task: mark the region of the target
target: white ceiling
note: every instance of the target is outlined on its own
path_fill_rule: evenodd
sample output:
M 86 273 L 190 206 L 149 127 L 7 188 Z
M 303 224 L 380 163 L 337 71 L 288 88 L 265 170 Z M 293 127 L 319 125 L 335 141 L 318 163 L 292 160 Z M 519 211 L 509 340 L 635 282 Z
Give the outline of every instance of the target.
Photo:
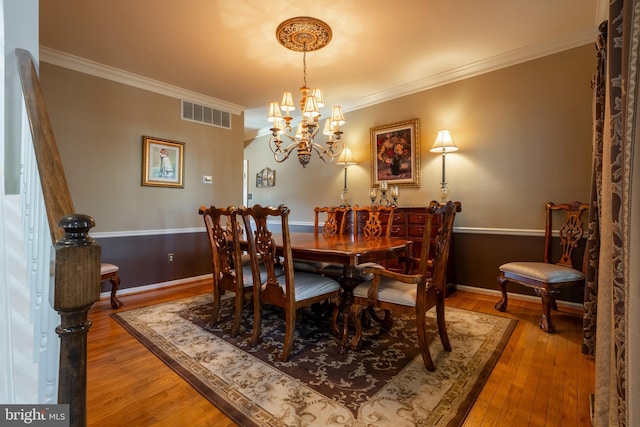
M 307 53 L 307 79 L 309 87 L 322 87 L 327 106 L 338 104 L 348 111 L 530 59 L 595 41 L 597 26 L 606 16 L 606 0 L 346 0 L 335 2 L 306 0 L 40 0 L 40 44 L 43 51 L 58 57 L 58 65 L 64 64 L 64 58 L 78 57 L 219 100 L 225 105 L 245 111 L 245 136 L 251 136 L 266 128 L 266 108 L 269 101 L 279 101 L 284 89 L 296 93 L 303 81 L 302 54 L 286 50 L 276 41 L 275 30 L 279 23 L 294 16 L 313 16 L 329 24 L 333 31 L 332 41 L 323 50 Z

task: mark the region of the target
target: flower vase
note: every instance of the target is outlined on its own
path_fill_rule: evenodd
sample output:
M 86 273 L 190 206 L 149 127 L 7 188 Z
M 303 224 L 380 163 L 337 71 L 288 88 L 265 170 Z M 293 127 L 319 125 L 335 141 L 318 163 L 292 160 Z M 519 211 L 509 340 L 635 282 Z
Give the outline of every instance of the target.
M 390 173 L 393 175 L 399 175 L 400 173 L 401 163 L 400 159 L 396 158 L 391 159 L 390 168 Z

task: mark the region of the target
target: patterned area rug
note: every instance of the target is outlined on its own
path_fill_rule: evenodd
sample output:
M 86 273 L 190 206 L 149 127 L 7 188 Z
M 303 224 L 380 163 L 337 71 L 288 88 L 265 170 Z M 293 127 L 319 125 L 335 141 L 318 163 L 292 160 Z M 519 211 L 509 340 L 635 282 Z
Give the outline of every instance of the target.
M 426 372 L 417 345 L 415 322 L 409 317 L 394 317 L 394 324 L 390 331 L 380 334 L 375 326 L 368 329 L 362 349 L 339 354 L 335 338 L 330 333 L 329 320 L 311 311 L 302 312 L 298 317 L 294 347 L 289 362 L 283 363 L 277 357 L 281 353 L 284 331 L 283 312 L 265 307 L 262 342 L 255 346 L 248 345 L 252 320 L 250 310 L 245 310 L 244 326 L 236 338 L 229 337 L 232 309 L 232 299 L 224 298 L 220 325 L 210 327 L 211 293 L 114 314 L 113 318 L 224 413 L 241 426 L 456 426 L 461 424 L 497 361 L 517 322 L 507 318 L 447 307 L 446 321 L 453 352 L 444 351 L 438 336 L 434 319 L 431 323 L 431 352 L 436 368 L 435 372 Z M 428 315 L 436 316 L 433 309 Z

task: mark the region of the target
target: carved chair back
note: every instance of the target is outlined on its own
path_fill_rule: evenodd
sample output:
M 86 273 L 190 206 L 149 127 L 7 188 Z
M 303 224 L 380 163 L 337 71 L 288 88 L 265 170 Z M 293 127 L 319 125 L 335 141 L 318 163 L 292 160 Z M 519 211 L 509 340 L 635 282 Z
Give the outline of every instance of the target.
M 208 208 L 201 206 L 198 213 L 203 216 L 211 251 L 213 274 L 213 284 L 212 325 L 217 324 L 219 318 L 221 297 L 227 290 L 235 293 L 234 304 L 234 318 L 230 335 L 235 336 L 238 332 L 240 326 L 242 309 L 244 304 L 244 296 L 252 290 L 252 279 L 250 275 L 246 277 L 243 268 L 241 244 L 242 230 L 237 221 L 237 209 L 232 206 L 225 208 L 217 208 L 212 205 Z
M 368 238 L 390 237 L 392 226 L 395 207 L 391 206 L 384 206 L 373 205 L 369 206 L 353 206 L 354 230 L 354 235 L 364 236 Z
M 326 237 L 344 234 L 346 221 L 351 210 L 351 207 L 337 207 L 333 206 L 325 207 L 317 207 L 314 208 L 314 232 L 317 234 L 321 233 Z M 324 214 L 325 218 L 324 224 L 320 230 L 320 217 Z
M 584 232 L 583 222 L 581 218 L 584 211 L 588 211 L 588 205 L 577 201 L 569 203 L 555 204 L 551 202 L 546 204 L 545 246 L 544 253 L 544 262 L 549 263 L 553 263 L 553 217 L 554 212 L 560 212 L 564 213 L 564 218 L 559 230 L 559 236 L 561 251 L 560 257 L 556 264 L 568 267 L 573 269 L 572 253 L 578 246 Z M 585 267 L 583 262 L 583 272 Z

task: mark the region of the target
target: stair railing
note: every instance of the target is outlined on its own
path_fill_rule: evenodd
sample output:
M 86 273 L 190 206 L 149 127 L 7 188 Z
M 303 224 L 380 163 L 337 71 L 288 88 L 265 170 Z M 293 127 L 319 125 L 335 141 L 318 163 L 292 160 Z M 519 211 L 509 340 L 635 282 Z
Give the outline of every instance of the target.
M 40 86 L 33 58 L 30 52 L 22 49 L 15 49 L 23 93 L 29 121 L 51 236 L 55 254 L 53 294 L 50 299 L 52 306 L 61 316 L 61 324 L 55 329 L 60 338 L 60 361 L 58 385 L 58 404 L 69 404 L 70 427 L 86 426 L 86 379 L 87 357 L 87 334 L 92 322 L 88 318 L 88 311 L 100 297 L 100 270 L 101 248 L 89 235 L 89 230 L 96 225 L 92 217 L 75 212 L 55 139 Z

